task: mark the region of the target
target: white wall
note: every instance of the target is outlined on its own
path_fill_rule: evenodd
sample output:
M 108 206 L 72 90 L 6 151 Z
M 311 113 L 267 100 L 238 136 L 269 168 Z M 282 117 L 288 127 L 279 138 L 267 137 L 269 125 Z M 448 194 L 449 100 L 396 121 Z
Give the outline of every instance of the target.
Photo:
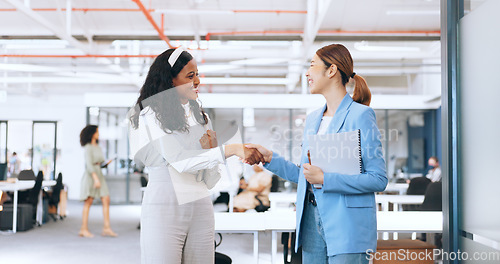
M 459 90 L 460 94 L 458 116 L 460 122 L 459 139 L 459 166 L 460 189 L 459 212 L 461 216 L 460 229 L 473 234 L 474 242 L 483 243 L 488 240 L 492 243 L 486 245 L 500 251 L 500 212 L 498 208 L 500 179 L 498 171 L 498 162 L 500 143 L 497 132 L 500 130 L 498 98 L 500 98 L 500 91 L 497 78 L 499 69 L 500 53 L 497 46 L 500 41 L 500 31 L 496 25 L 500 25 L 500 1 L 494 0 L 489 0 L 462 18 L 459 24 L 460 68 Z M 483 241 L 476 239 L 480 237 L 484 237 Z
M 86 123 L 86 115 L 83 97 L 79 95 L 65 96 L 47 96 L 41 97 L 14 95 L 8 95 L 6 102 L 0 103 L 0 120 L 27 120 L 31 121 L 35 120 L 58 121 L 58 131 L 57 146 L 61 151 L 61 155 L 57 167 L 61 169 L 55 173 L 63 172 L 64 182 L 69 188 L 69 199 L 78 199 L 80 191 L 80 182 L 84 169 L 83 150 L 79 143 L 79 133 Z M 25 140 L 31 141 L 31 138 Z

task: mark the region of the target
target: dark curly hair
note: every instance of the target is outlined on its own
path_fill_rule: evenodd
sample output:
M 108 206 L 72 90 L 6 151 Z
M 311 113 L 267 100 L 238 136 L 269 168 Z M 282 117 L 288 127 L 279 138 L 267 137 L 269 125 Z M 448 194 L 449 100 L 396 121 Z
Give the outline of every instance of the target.
M 174 88 L 173 79 L 177 77 L 180 72 L 193 58 L 188 52 L 183 51 L 172 68 L 168 62 L 169 58 L 175 49 L 168 49 L 156 58 L 150 68 L 144 84 L 141 89 L 139 97 L 136 103 L 139 107 L 138 110 L 136 106 L 134 113 L 129 117 L 133 128 L 138 128 L 140 111 L 144 108 L 148 106 L 153 110 L 160 125 L 163 131 L 170 134 L 174 131 L 189 132 L 189 126 L 186 119 L 184 110 L 181 104 L 177 91 L 174 89 L 167 93 L 166 91 Z M 204 111 L 195 100 L 189 100 L 190 107 L 198 123 L 203 124 L 208 124 L 208 119 Z
M 91 142 L 93 136 L 96 132 L 98 128 L 98 126 L 94 125 L 87 125 L 87 126 L 83 128 L 80 134 L 80 142 L 81 146 L 85 146 L 87 144 Z

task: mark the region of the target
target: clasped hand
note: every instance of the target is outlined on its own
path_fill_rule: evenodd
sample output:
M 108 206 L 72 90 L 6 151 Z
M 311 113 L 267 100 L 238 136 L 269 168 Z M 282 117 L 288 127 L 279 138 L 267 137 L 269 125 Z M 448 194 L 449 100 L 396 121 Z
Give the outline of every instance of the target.
M 249 164 L 253 164 L 264 163 L 266 162 L 264 157 L 257 149 L 245 147 L 243 144 L 230 144 L 225 146 L 226 149 L 225 154 L 226 158 L 235 155 Z M 201 137 L 199 141 L 203 149 L 210 149 L 218 146 L 217 136 L 215 131 L 211 130 L 207 130 L 207 132 Z
M 235 155 L 237 156 L 244 162 L 251 165 L 262 163 L 269 163 L 272 158 L 272 151 L 268 150 L 260 145 L 252 144 L 230 144 L 225 146 L 226 151 L 225 156 L 228 157 Z M 203 149 L 208 149 L 213 148 L 218 146 L 216 132 L 212 130 L 207 130 L 207 132 L 201 137 L 199 141 Z

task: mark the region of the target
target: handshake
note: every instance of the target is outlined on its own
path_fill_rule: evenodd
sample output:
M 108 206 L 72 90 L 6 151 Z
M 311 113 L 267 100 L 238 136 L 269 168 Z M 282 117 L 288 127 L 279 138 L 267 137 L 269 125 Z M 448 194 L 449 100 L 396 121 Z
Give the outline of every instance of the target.
M 237 156 L 245 163 L 252 165 L 262 163 L 262 164 L 270 162 L 272 158 L 273 152 L 265 148 L 260 145 L 254 144 L 229 144 L 225 146 L 225 157 Z M 216 136 L 216 132 L 211 130 L 207 130 L 207 134 L 206 132 L 199 141 L 203 149 L 209 149 L 218 146 L 218 144 Z

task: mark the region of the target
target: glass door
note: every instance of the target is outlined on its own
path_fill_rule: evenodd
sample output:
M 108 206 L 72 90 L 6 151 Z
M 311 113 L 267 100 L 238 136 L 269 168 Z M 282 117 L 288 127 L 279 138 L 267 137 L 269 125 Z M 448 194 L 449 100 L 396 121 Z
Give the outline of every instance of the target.
M 44 179 L 51 179 L 51 180 L 55 178 L 56 159 L 56 142 L 57 126 L 57 122 L 53 121 L 33 121 L 32 130 L 32 144 L 33 148 L 32 155 L 32 167 L 35 172 L 43 171 L 44 175 Z

